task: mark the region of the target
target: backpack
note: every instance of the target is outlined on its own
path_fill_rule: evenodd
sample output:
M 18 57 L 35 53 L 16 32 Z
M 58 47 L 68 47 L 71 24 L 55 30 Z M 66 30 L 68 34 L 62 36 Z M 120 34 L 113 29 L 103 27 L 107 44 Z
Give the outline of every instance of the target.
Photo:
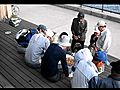
M 13 26 L 14 27 L 20 26 L 19 25 L 21 21 L 21 17 L 20 19 L 17 15 L 12 15 L 9 21 L 9 25 Z
M 31 38 L 34 34 L 38 33 L 36 29 L 30 29 L 32 28 L 28 29 L 23 29 L 17 32 L 15 39 L 17 41 L 18 45 L 20 45 L 25 48 L 27 47 L 29 42 Z

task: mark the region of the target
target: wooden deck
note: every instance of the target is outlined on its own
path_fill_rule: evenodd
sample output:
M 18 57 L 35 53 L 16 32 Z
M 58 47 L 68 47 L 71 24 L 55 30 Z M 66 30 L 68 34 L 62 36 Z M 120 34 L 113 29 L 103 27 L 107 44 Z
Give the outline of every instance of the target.
M 68 78 L 63 78 L 62 80 L 55 83 L 52 83 L 43 78 L 40 73 L 39 69 L 36 70 L 29 67 L 25 65 L 24 60 L 24 56 L 23 54 L 19 54 L 16 49 L 16 43 L 15 39 L 14 39 L 17 32 L 21 29 L 26 28 L 26 29 L 31 28 L 37 28 L 37 26 L 31 23 L 24 20 L 22 20 L 21 24 L 17 27 L 15 28 L 9 25 L 8 22 L 0 22 L 0 88 L 5 88 L 9 87 L 14 88 L 70 88 L 70 79 Z M 110 74 L 110 66 L 106 66 L 105 71 L 100 77 L 104 77 Z M 117 59 L 111 56 L 108 57 L 110 62 L 112 61 L 116 61 Z M 5 32 L 7 31 L 11 31 L 12 33 L 10 35 L 6 35 Z

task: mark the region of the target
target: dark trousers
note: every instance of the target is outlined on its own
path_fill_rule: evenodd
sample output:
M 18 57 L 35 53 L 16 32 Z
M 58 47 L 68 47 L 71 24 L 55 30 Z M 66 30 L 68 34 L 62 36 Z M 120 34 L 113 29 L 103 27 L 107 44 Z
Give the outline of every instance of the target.
M 52 82 L 56 82 L 62 79 L 61 78 L 62 73 L 60 72 L 57 73 L 57 74 L 51 77 L 48 77 L 47 79 Z
M 74 47 L 76 43 L 80 43 L 81 45 L 81 49 L 85 48 L 84 47 L 84 45 L 85 41 L 75 40 L 73 38 L 72 42 L 71 47 L 72 52 L 74 52 Z
M 60 70 L 59 69 L 58 74 L 57 72 L 54 76 L 48 77 L 49 76 L 42 74 L 44 73 L 41 73 L 43 76 L 44 77 L 49 81 L 52 82 L 56 82 L 61 80 L 62 78 L 62 73 L 64 73 Z
M 41 65 L 42 64 L 31 64 L 25 61 L 25 64 L 31 68 L 36 69 L 40 69 Z

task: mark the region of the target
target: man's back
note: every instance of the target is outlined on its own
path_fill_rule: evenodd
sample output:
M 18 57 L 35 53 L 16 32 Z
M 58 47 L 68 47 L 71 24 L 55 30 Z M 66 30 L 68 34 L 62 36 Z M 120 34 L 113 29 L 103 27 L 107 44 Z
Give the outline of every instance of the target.
M 44 55 L 42 59 L 41 66 L 41 72 L 44 76 L 49 77 L 54 76 L 58 71 L 58 63 L 61 59 L 61 64 L 63 64 L 63 69 L 67 71 L 68 70 L 66 60 L 66 54 L 64 50 L 62 50 L 62 48 L 57 45 L 59 44 L 56 44 L 52 43 L 48 48 Z
M 98 70 L 97 69 L 94 63 L 87 61 L 88 62 L 84 61 L 80 61 L 76 68 L 75 73 L 74 71 L 74 75 L 71 82 L 72 84 L 72 88 L 88 88 L 89 87 L 88 83 L 92 77 L 93 78 L 94 76 L 98 76 L 97 72 L 96 73 L 95 69 Z
M 41 34 L 37 34 L 33 35 L 26 50 L 25 56 L 26 60 L 30 63 L 39 63 L 39 57 L 43 55 L 45 50 L 47 49 L 50 44 L 49 40 Z

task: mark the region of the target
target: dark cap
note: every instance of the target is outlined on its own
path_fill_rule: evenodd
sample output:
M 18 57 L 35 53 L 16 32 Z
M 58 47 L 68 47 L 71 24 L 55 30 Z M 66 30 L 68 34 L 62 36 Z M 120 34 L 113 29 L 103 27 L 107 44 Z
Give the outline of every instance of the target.
M 47 29 L 45 25 L 40 24 L 37 29 L 40 30 L 41 29 L 47 31 Z
M 80 43 L 76 43 L 73 48 L 74 50 L 74 52 L 76 52 L 80 50 L 81 48 L 82 50 L 82 45 Z
M 67 35 L 68 37 L 68 33 L 66 32 L 62 32 L 59 36 L 60 39 L 62 36 L 63 35 Z
M 83 12 L 79 12 L 77 16 L 79 18 L 84 18 L 84 13 Z
M 119 60 L 115 62 L 111 62 L 110 65 L 112 66 L 112 70 L 117 73 L 120 74 L 120 60 Z

